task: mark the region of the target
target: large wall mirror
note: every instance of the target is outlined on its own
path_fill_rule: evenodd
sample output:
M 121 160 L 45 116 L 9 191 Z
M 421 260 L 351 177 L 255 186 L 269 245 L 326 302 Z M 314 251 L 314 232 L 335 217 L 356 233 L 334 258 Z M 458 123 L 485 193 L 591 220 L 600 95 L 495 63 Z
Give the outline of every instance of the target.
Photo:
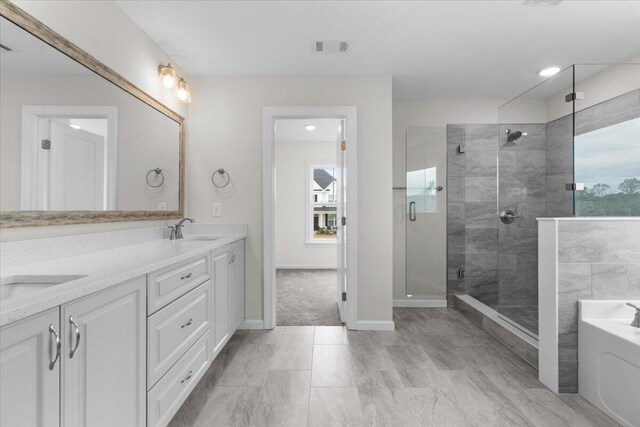
M 0 195 L 1 227 L 10 227 L 170 218 L 183 216 L 184 172 L 184 147 L 183 118 L 146 94 L 104 65 L 13 5 L 0 2 Z

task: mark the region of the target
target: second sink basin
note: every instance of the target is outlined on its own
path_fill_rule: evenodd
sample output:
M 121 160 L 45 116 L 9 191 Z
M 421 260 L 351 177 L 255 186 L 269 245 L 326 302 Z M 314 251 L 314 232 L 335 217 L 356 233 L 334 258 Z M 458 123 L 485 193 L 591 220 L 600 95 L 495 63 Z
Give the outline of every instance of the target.
M 199 241 L 214 241 L 219 239 L 219 237 L 209 236 L 189 236 L 191 237 L 187 237 L 183 238 L 186 240 Z
M 82 278 L 87 276 L 81 275 L 17 275 L 0 278 L 0 300 L 10 299 L 15 297 L 27 295 L 37 292 L 46 288 Z

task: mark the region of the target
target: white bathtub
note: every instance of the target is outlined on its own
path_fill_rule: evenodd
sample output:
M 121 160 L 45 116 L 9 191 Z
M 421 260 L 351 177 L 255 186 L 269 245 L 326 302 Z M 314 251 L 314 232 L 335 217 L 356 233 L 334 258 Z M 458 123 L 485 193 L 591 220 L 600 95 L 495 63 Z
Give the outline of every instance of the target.
M 640 301 L 590 301 L 579 301 L 579 335 L 578 340 L 579 394 L 622 425 L 627 426 L 640 427 L 640 328 L 635 328 L 630 325 L 636 311 L 632 307 L 626 306 L 625 302 L 631 302 L 640 305 Z

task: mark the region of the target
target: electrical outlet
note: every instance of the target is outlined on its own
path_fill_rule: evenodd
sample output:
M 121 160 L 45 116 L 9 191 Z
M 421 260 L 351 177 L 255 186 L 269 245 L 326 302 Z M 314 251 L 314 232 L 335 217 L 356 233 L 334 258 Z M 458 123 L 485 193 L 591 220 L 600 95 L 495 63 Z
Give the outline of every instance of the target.
M 158 210 L 163 211 L 167 211 L 167 203 L 165 202 L 161 202 L 159 203 L 158 204 Z
M 212 203 L 212 215 L 215 217 L 221 217 L 222 215 L 222 208 L 221 203 Z

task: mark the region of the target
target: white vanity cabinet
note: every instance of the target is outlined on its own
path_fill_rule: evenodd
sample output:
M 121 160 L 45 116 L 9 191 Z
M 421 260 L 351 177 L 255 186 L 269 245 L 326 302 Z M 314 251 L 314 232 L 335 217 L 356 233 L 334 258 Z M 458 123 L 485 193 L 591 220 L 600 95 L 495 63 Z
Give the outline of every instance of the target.
M 104 291 L 61 306 L 62 348 L 61 425 L 67 427 L 80 427 L 145 426 L 146 404 L 146 284 L 145 277 L 140 277 Z
M 231 331 L 230 312 L 231 303 L 230 300 L 230 284 L 231 258 L 230 248 L 226 246 L 212 252 L 212 278 L 214 306 L 214 316 L 212 332 L 213 354 L 217 355 L 229 339 Z
M 231 299 L 231 327 L 232 331 L 238 329 L 245 319 L 245 241 L 243 239 L 231 245 L 231 268 L 230 277 Z
M 23 427 L 130 426 L 145 426 L 146 371 L 145 366 L 146 344 L 146 282 L 143 276 L 106 290 L 46 311 L 2 328 L 0 335 L 0 426 Z
M 59 427 L 59 404 L 60 358 L 56 359 L 57 351 L 56 342 L 59 337 L 59 309 L 57 307 L 4 327 L 0 331 L 0 426 L 25 427 Z

